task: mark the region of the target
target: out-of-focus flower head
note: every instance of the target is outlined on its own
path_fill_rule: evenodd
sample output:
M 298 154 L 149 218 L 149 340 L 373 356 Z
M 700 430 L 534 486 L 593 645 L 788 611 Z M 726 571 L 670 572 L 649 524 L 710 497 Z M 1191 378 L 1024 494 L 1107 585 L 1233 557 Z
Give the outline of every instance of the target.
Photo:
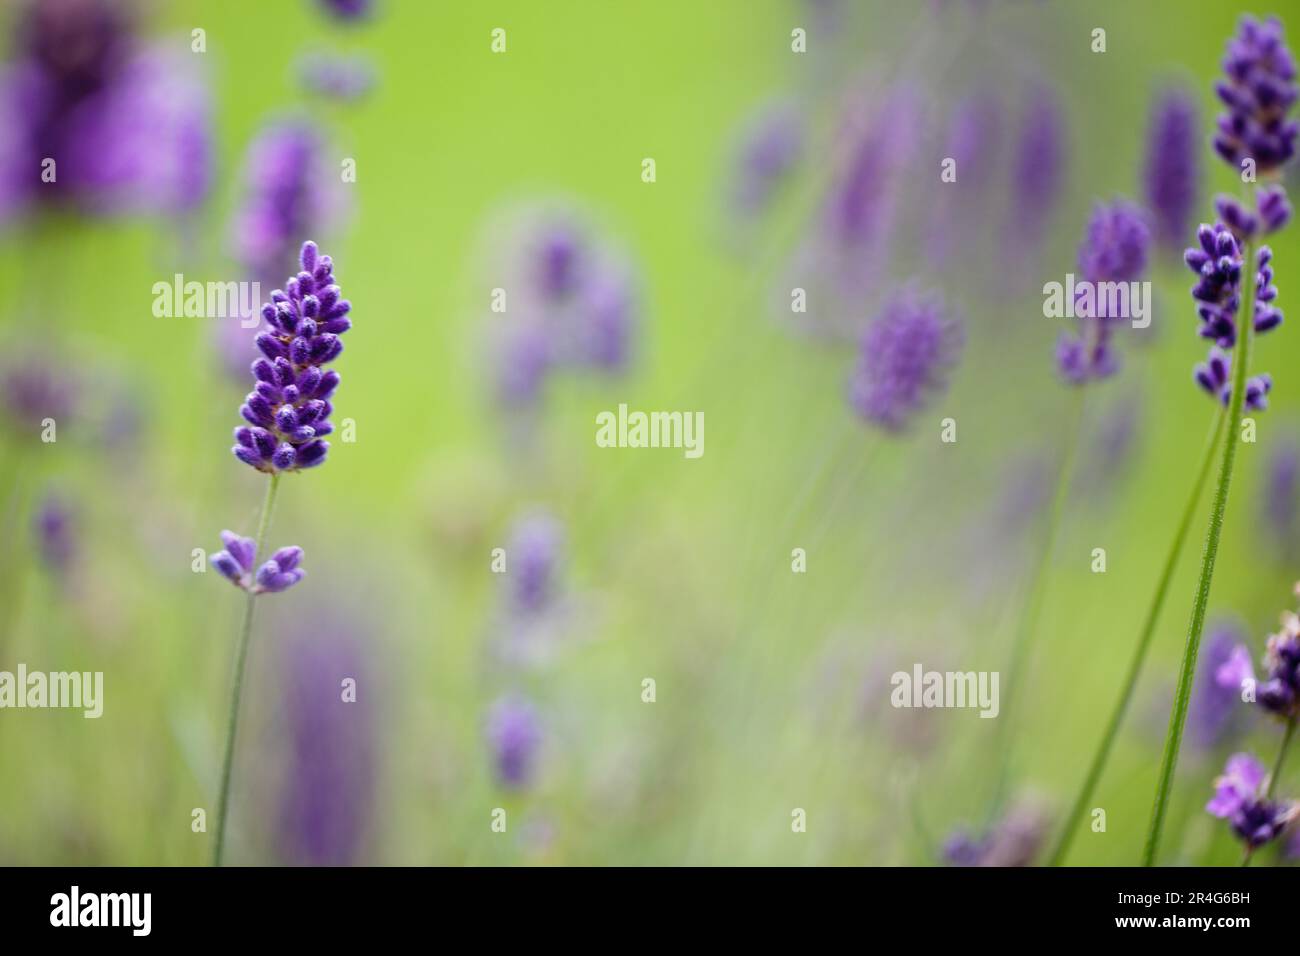
M 46 568 L 57 577 L 65 576 L 71 567 L 77 552 L 77 540 L 75 516 L 66 499 L 56 493 L 47 493 L 41 500 L 36 510 L 34 528 L 38 552 Z
M 1180 248 L 1188 232 L 1199 194 L 1201 142 L 1200 123 L 1193 98 L 1182 89 L 1172 88 L 1163 93 L 1155 103 L 1151 115 L 1144 175 L 1144 193 L 1147 206 L 1152 212 L 1157 238 L 1163 245 Z
M 321 8 L 338 20 L 350 22 L 366 19 L 373 14 L 375 5 L 374 0 L 317 0 Z
M 763 104 L 743 125 L 734 148 L 728 194 L 731 211 L 745 218 L 756 216 L 766 209 L 783 182 L 797 166 L 804 154 L 805 123 L 799 103 L 782 98 Z
M 497 396 L 508 407 L 528 407 L 538 402 L 549 376 L 558 372 L 589 369 L 608 374 L 621 374 L 631 361 L 641 303 L 631 262 L 569 208 L 550 207 L 543 210 L 527 210 L 512 216 L 504 254 L 494 251 L 494 285 L 508 297 L 502 314 L 494 314 L 491 332 Z
M 1264 792 L 1267 782 L 1267 772 L 1263 764 L 1248 753 L 1237 753 L 1228 758 L 1223 774 L 1214 780 L 1215 794 L 1206 806 L 1206 810 L 1214 816 L 1229 821 L 1235 834 L 1252 851 L 1276 838 L 1300 812 L 1300 804 L 1292 802 L 1276 802 L 1266 798 Z
M 1078 290 L 1081 295 L 1090 290 L 1094 291 L 1094 306 L 1089 310 L 1076 303 L 1076 310 L 1080 315 L 1078 333 L 1064 333 L 1057 345 L 1057 366 L 1064 380 L 1072 384 L 1082 384 L 1108 377 L 1118 369 L 1119 361 L 1113 347 L 1113 334 L 1118 316 L 1103 314 L 1109 307 L 1099 288 L 1102 283 L 1128 283 L 1138 280 L 1145 272 L 1150 242 L 1150 231 L 1140 209 L 1121 201 L 1108 205 L 1098 205 L 1090 219 L 1078 255 L 1079 269 L 1084 282 Z
M 556 597 L 557 583 L 563 558 L 564 532 L 558 520 L 548 514 L 533 514 L 519 521 L 512 530 L 507 548 L 508 576 L 510 580 L 512 604 L 517 612 L 528 614 L 538 613 L 546 609 Z
M 1287 116 L 1297 97 L 1295 62 L 1284 41 L 1282 23 L 1274 16 L 1262 22 L 1247 15 L 1240 22 L 1238 34 L 1229 41 L 1223 66 L 1226 76 L 1214 89 L 1228 110 L 1219 117 L 1214 146 L 1219 155 L 1239 173 L 1243 160 L 1252 159 L 1259 173 L 1269 173 L 1293 158 L 1299 125 Z
M 1232 621 L 1224 621 L 1211 628 L 1207 635 L 1200 659 L 1188 716 L 1188 730 L 1192 740 L 1200 749 L 1209 750 L 1223 742 L 1231 731 L 1241 698 L 1240 681 L 1235 678 L 1239 652 L 1244 650 L 1242 643 L 1244 636 L 1239 625 Z
M 62 427 L 76 413 L 78 392 L 77 384 L 63 365 L 39 355 L 12 356 L 0 366 L 0 422 L 17 434 L 33 440 L 39 437 L 47 419 L 55 421 L 56 427 Z
M 536 759 L 543 737 L 540 723 L 536 710 L 526 699 L 514 696 L 505 696 L 496 701 L 490 711 L 487 723 L 487 737 L 491 748 L 496 776 L 502 786 L 512 789 L 526 788 L 534 776 Z
M 342 102 L 354 102 L 368 95 L 376 84 L 376 71 L 374 63 L 366 56 L 319 52 L 310 52 L 300 57 L 297 64 L 297 72 L 301 83 L 309 93 Z
M 1037 803 L 1025 801 L 1013 805 L 1001 819 L 983 836 L 975 836 L 964 830 L 955 831 L 945 842 L 941 850 L 944 861 L 953 866 L 976 867 L 1020 867 L 1033 865 L 1048 831 L 1050 820 Z
M 1066 135 L 1060 107 L 1055 95 L 1048 88 L 1041 86 L 1031 90 L 1024 108 L 1012 169 L 1012 208 L 1008 231 L 1012 247 L 1023 255 L 1040 244 L 1055 211 L 1065 179 Z
M 951 317 L 938 297 L 923 295 L 910 288 L 901 291 L 888 300 L 879 315 L 867 328 L 861 339 L 858 360 L 850 378 L 848 394 L 850 405 L 865 421 L 892 432 L 900 431 L 936 395 L 946 390 L 950 372 L 959 359 L 963 343 L 961 324 Z

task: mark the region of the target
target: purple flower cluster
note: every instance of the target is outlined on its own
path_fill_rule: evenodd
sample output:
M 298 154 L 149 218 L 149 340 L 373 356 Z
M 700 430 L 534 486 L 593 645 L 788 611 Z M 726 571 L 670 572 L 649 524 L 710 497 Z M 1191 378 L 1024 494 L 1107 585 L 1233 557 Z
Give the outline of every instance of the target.
M 324 461 L 330 444 L 322 439 L 332 431 L 330 398 L 339 384 L 338 372 L 322 369 L 342 352 L 341 334 L 352 325 L 348 316 L 351 306 L 335 283 L 331 257 L 319 255 L 314 241 L 304 243 L 299 260 L 303 270 L 287 282 L 285 291 L 273 291 L 270 303 L 263 306 L 262 316 L 271 330 L 258 335 L 255 342 L 263 354 L 251 366 L 257 384 L 239 410 L 249 424 L 235 429 L 234 455 L 252 467 L 268 473 L 298 470 L 318 466 Z
M 1300 812 L 1300 803 L 1272 801 L 1266 796 L 1267 772 L 1263 764 L 1248 753 L 1237 753 L 1228 758 L 1223 774 L 1214 780 L 1215 794 L 1206 806 L 1208 812 L 1219 818 L 1228 820 L 1237 835 L 1251 851 L 1275 839 Z
M 533 406 L 551 374 L 574 369 L 593 369 L 613 374 L 623 371 L 630 360 L 637 312 L 637 291 L 630 267 L 610 248 L 602 246 L 574 217 L 563 212 L 546 215 L 522 229 L 524 239 L 519 261 L 520 279 L 507 291 L 511 297 L 508 312 L 515 320 L 495 330 L 496 388 L 502 402 L 511 406 Z
M 1228 353 L 1236 343 L 1238 334 L 1237 317 L 1244 264 L 1241 245 L 1228 226 L 1220 223 L 1213 227 L 1203 224 L 1198 231 L 1198 246 L 1187 249 L 1183 259 L 1198 278 L 1191 295 L 1198 303 L 1201 336 L 1214 342 L 1206 361 L 1195 368 L 1195 379 L 1204 390 L 1227 404 L 1231 396 L 1231 360 Z M 1267 332 L 1282 323 L 1283 313 L 1274 304 L 1278 291 L 1273 285 L 1272 250 L 1264 245 L 1257 253 L 1256 300 L 1253 322 L 1255 333 Z M 1272 386 L 1271 376 L 1262 373 L 1247 380 L 1245 406 L 1253 410 L 1262 410 L 1267 407 L 1266 397 Z
M 1236 687 L 1256 685 L 1256 702 L 1267 712 L 1284 720 L 1300 718 L 1300 617 L 1290 611 L 1283 615 L 1281 631 L 1269 636 L 1263 661 L 1264 679 L 1256 684 L 1256 676 L 1248 650 L 1244 644 L 1235 647 L 1231 659 L 1220 668 L 1219 678 L 1222 683 Z
M 1192 98 L 1182 90 L 1172 89 L 1163 95 L 1153 109 L 1144 175 L 1146 204 L 1153 214 L 1156 234 L 1161 242 L 1180 247 L 1190 226 L 1199 191 L 1200 167 L 1200 133 L 1197 112 Z
M 558 521 L 548 515 L 541 514 L 524 519 L 515 528 L 507 552 L 512 583 L 511 595 L 514 608 L 522 613 L 536 614 L 547 608 L 555 598 L 556 582 L 564 540 L 563 530 Z
M 507 696 L 497 700 L 490 712 L 487 724 L 487 734 L 494 758 L 496 776 L 503 786 L 513 789 L 525 787 L 532 779 L 536 757 L 543 738 L 539 718 L 533 706 L 522 698 Z
M 1031 803 L 1023 802 L 1015 805 L 982 836 L 975 836 L 965 830 L 957 830 L 945 842 L 941 850 L 942 858 L 947 865 L 962 867 L 1017 867 L 1032 866 L 1047 833 L 1048 822 L 1040 807 Z
M 961 325 L 947 314 L 941 301 L 936 297 L 923 296 L 910 289 L 904 289 L 886 302 L 878 318 L 869 325 L 861 339 L 859 358 L 850 378 L 848 396 L 851 406 L 866 421 L 893 432 L 902 430 L 914 415 L 936 394 L 946 389 L 950 372 L 959 359 L 964 340 Z
M 1206 750 L 1216 747 L 1227 737 L 1234 726 L 1234 717 L 1238 712 L 1241 686 L 1238 674 L 1239 654 L 1245 650 L 1241 643 L 1243 636 L 1239 625 L 1234 622 L 1223 622 L 1212 629 L 1207 635 L 1199 666 L 1188 716 L 1188 729 L 1194 743 L 1199 747 Z
M 316 127 L 305 120 L 290 119 L 270 124 L 252 141 L 246 160 L 246 195 L 233 221 L 233 240 L 235 257 L 259 281 L 271 282 L 291 265 L 301 236 L 317 232 L 329 216 L 330 198 L 324 189 L 325 177 L 319 172 L 319 160 L 324 144 Z
M 805 124 L 797 103 L 785 100 L 765 104 L 746 124 L 739 137 L 732 166 L 732 180 L 729 191 L 732 209 L 743 216 L 754 216 L 766 209 L 781 183 L 799 163 L 804 153 Z
M 1275 16 L 1261 22 L 1251 17 L 1243 17 L 1236 37 L 1230 41 L 1223 63 L 1226 79 L 1216 84 L 1216 92 L 1228 111 L 1219 117 L 1214 148 L 1223 159 L 1237 169 L 1245 159 L 1252 159 L 1260 173 L 1266 173 L 1276 169 L 1292 158 L 1300 125 L 1286 117 L 1297 97 L 1295 63 L 1283 40 L 1283 27 Z
M 1039 243 L 1059 199 L 1065 172 L 1066 136 L 1059 103 L 1052 92 L 1043 86 L 1032 91 L 1025 110 L 1017 144 L 1012 183 L 1014 203 L 1011 234 L 1022 252 Z
M 6 131 L 0 147 L 0 220 L 39 204 L 67 204 L 92 213 L 146 212 L 185 213 L 202 201 L 209 191 L 212 153 L 208 93 L 192 65 L 193 57 L 179 58 L 162 47 L 146 47 L 137 40 L 129 5 L 118 0 L 44 0 L 25 4 L 15 24 L 15 60 L 0 73 L 0 120 Z
M 222 530 L 221 537 L 226 549 L 212 555 L 210 562 L 215 569 L 238 587 L 251 594 L 283 592 L 296 584 L 307 574 L 299 565 L 303 552 L 301 548 L 294 546 L 278 549 L 271 558 L 254 571 L 256 559 L 256 544 L 253 539 L 240 536 L 228 530 Z
M 1143 214 L 1134 206 L 1122 201 L 1106 206 L 1098 206 L 1089 221 L 1078 255 L 1079 270 L 1085 282 L 1093 284 L 1137 281 L 1146 270 L 1151 235 Z M 1080 384 L 1108 377 L 1119 368 L 1119 360 L 1113 349 L 1113 334 L 1117 315 L 1080 316 L 1078 333 L 1064 333 L 1057 345 L 1057 364 L 1062 377 L 1071 384 Z
M 341 20 L 354 21 L 366 18 L 373 12 L 373 0 L 319 0 L 320 4 L 328 13 Z
M 1215 207 L 1220 219 L 1240 242 L 1252 239 L 1258 234 L 1267 235 L 1282 229 L 1291 219 L 1292 209 L 1283 186 L 1276 184 L 1260 188 L 1256 194 L 1256 212 L 1250 212 L 1235 198 L 1225 195 L 1216 196 Z

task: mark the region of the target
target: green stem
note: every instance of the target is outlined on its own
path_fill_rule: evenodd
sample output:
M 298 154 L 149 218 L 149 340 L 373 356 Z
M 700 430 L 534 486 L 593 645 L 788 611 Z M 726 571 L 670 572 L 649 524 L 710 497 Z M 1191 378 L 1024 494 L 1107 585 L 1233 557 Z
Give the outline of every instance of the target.
M 1047 866 L 1060 866 L 1077 831 L 1079 822 L 1106 766 L 1116 736 L 1126 714 L 1174 573 L 1212 466 L 1226 415 L 1221 413 L 1216 415 L 1197 475 L 1160 575 L 1154 595 L 1143 624 L 1122 689 L 1086 776 L 1069 812 L 1064 818 L 1064 828 Z
M 246 599 L 241 636 L 238 643 L 227 729 L 226 742 L 219 797 L 214 854 L 214 866 L 221 867 L 223 858 L 231 777 L 235 750 L 246 661 L 249 646 L 256 595 L 251 590 Z M 269 527 L 280 476 L 279 472 L 273 472 L 270 479 L 257 529 L 255 555 L 260 557 L 266 534 Z
M 1150 824 L 1142 856 L 1143 866 L 1155 865 L 1181 743 L 1224 519 L 1237 448 L 1253 334 L 1257 271 L 1254 259 L 1254 242 L 1247 241 L 1243 251 L 1243 274 L 1246 280 L 1246 293 L 1238 314 L 1238 341 L 1232 361 L 1233 378 L 1224 448 L 1197 586 L 1153 803 Z
M 990 803 L 989 820 L 995 816 L 1003 798 L 1012 759 L 1012 742 L 1008 735 L 1010 724 L 1008 713 L 1017 697 L 1017 691 L 1027 662 L 1043 599 L 1047 567 L 1050 563 L 1058 530 L 1074 472 L 1074 463 L 1081 440 L 1080 434 L 1084 408 L 1083 389 L 1078 389 L 1072 401 L 1072 419 L 1068 425 L 1065 437 L 1066 445 L 1038 559 L 1034 565 L 1007 672 L 1006 691 L 999 716 L 998 744 L 996 750 L 999 766 Z

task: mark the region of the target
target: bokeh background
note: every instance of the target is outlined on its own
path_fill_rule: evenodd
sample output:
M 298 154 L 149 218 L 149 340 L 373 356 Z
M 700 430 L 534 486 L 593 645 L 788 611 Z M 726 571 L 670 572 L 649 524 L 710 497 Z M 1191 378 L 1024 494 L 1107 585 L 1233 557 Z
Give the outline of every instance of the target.
M 1121 374 L 1086 390 L 1080 455 L 1047 575 L 1036 650 L 1008 729 L 968 711 L 894 710 L 888 677 L 898 669 L 1005 670 L 1077 396 L 1052 364 L 1060 323 L 1043 317 L 1041 285 L 1069 273 L 1093 204 L 1125 196 L 1140 205 L 1152 103 L 1170 87 L 1187 91 L 1200 115 L 1196 223 L 1235 179 L 1207 147 L 1219 61 L 1243 4 L 1003 2 L 885 3 L 783 0 L 433 3 L 380 0 L 359 20 L 332 14 L 326 2 L 139 3 L 127 49 L 159 55 L 146 105 L 119 110 L 83 159 L 89 184 L 44 187 L 15 133 L 0 153 L 24 178 L 0 204 L 0 367 L 58 415 L 57 442 L 43 443 L 32 403 L 8 402 L 0 462 L 5 521 L 0 569 L 0 669 L 104 671 L 105 712 L 97 721 L 63 710 L 0 711 L 0 863 L 207 864 L 241 595 L 214 572 L 196 573 L 194 549 L 217 550 L 221 528 L 252 534 L 266 479 L 229 454 L 251 357 L 228 319 L 154 317 L 154 282 L 286 278 L 301 239 L 320 242 L 353 306 L 334 414 L 356 428 L 319 469 L 285 478 L 268 543 L 302 545 L 309 576 L 292 591 L 259 599 L 233 789 L 230 862 L 433 864 L 937 864 L 955 831 L 987 832 L 996 753 L 1011 739 L 1014 803 L 996 810 L 1032 846 L 1054 833 L 1110 708 L 1209 427 L 1214 404 L 1190 380 L 1203 351 L 1177 248 L 1160 248 L 1149 270 L 1158 297 L 1152 329 L 1125 337 Z M 1296 529 L 1300 340 L 1286 324 L 1254 352 L 1276 383 L 1255 443 L 1242 446 L 1211 603 L 1212 622 L 1260 649 L 1300 574 Z M 903 283 L 937 291 L 964 323 L 966 346 L 950 385 L 897 434 L 862 421 L 845 400 L 858 332 Z M 1107 832 L 1079 834 L 1070 863 L 1131 864 L 1140 853 L 1204 530 L 1199 512 L 1136 700 L 1094 804 L 1107 810 Z M 1170 863 L 1237 863 L 1227 826 L 1200 810 L 1229 751 L 1275 752 L 1277 728 L 1245 717 L 1187 741 L 1163 856 Z M 531 298 L 540 246 L 558 228 L 613 287 L 598 333 L 581 324 L 558 358 Z M 308 132 L 295 198 L 271 206 L 302 231 L 254 266 L 245 250 L 258 183 L 275 174 L 255 144 L 286 122 Z M 703 411 L 706 453 L 596 448 L 594 416 L 623 402 L 635 409 Z M 867 203 L 880 233 L 864 255 L 829 249 L 822 213 L 853 142 L 877 137 Z M 28 3 L 6 2 L 6 131 L 42 113 L 64 132 L 79 120 L 21 91 Z M 1016 152 L 1028 115 L 1045 101 L 1061 125 L 1055 187 L 1030 202 Z M 972 188 L 953 201 L 937 178 L 950 134 L 974 95 L 983 96 Z M 56 61 L 93 61 L 97 1 L 37 4 L 80 25 L 55 36 Z M 1293 230 L 1273 243 L 1285 310 L 1298 249 Z M 808 313 L 790 313 L 793 287 L 809 291 Z M 791 573 L 791 549 L 806 549 L 807 573 Z M 939 441 L 945 417 L 957 419 L 957 443 Z M 492 573 L 492 549 L 506 548 L 507 573 Z M 1092 28 L 1106 29 L 1106 53 L 1090 51 Z M 192 832 L 193 809 L 207 809 L 208 833 Z M 1095 547 L 1107 549 L 1106 573 L 1090 570 Z M 339 700 L 346 677 L 357 680 L 357 702 Z

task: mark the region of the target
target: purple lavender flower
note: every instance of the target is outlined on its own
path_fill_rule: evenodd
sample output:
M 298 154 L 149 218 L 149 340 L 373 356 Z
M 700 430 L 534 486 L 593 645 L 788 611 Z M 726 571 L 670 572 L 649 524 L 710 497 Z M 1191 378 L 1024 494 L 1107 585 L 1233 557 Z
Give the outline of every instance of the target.
M 944 861 L 952 866 L 973 867 L 1017 867 L 1032 866 L 1047 834 L 1049 822 L 1041 808 L 1031 803 L 1023 802 L 1013 805 L 999 821 L 983 836 L 977 837 L 964 830 L 958 830 L 946 841 L 941 851 Z
M 1257 699 L 1260 706 L 1270 713 L 1282 719 L 1300 719 L 1300 618 L 1289 612 L 1283 616 L 1283 628 L 1268 638 L 1264 660 L 1265 678 L 1257 687 Z
M 542 740 L 542 734 L 538 717 L 532 705 L 522 698 L 508 696 L 499 699 L 493 706 L 488 717 L 487 734 L 493 755 L 497 778 L 502 785 L 512 790 L 526 787 L 533 777 L 535 760 Z
M 1264 765 L 1248 753 L 1237 753 L 1228 758 L 1224 773 L 1214 781 L 1215 795 L 1206 806 L 1206 810 L 1215 817 L 1228 820 L 1236 834 L 1252 851 L 1276 838 L 1300 812 L 1300 804 L 1274 802 L 1263 797 L 1267 774 Z
M 129 5 L 115 0 L 46 0 L 27 4 L 17 21 L 14 65 L 0 77 L 0 115 L 5 121 L 7 142 L 0 150 L 0 215 L 15 213 L 34 203 L 71 203 L 89 212 L 188 212 L 208 195 L 212 147 L 206 89 L 190 68 L 161 45 L 151 48 L 136 42 Z M 37 173 L 46 158 L 57 161 L 57 177 L 46 183 Z
M 358 21 L 369 17 L 373 12 L 373 0 L 319 0 L 321 7 L 328 13 L 341 20 L 348 21 Z
M 1241 643 L 1244 637 L 1239 626 L 1234 622 L 1223 622 L 1212 629 L 1207 636 L 1199 663 L 1188 718 L 1188 729 L 1193 741 L 1200 749 L 1208 750 L 1218 746 L 1229 735 L 1241 696 L 1237 670 L 1239 663 L 1238 653 L 1245 650 Z
M 318 165 L 324 144 L 315 126 L 305 120 L 292 119 L 273 124 L 264 129 L 249 147 L 245 171 L 247 195 L 234 220 L 233 237 L 236 257 L 253 276 L 269 282 L 290 265 L 302 235 L 319 231 L 329 214 L 329 201 Z
M 226 548 L 212 555 L 209 562 L 215 569 L 239 588 L 251 594 L 278 593 L 288 589 L 300 581 L 307 573 L 299 565 L 303 553 L 301 548 L 294 546 L 279 549 L 254 573 L 256 545 L 253 539 L 240 536 L 228 530 L 223 530 L 220 535 Z
M 378 750 L 374 727 L 373 678 L 365 664 L 373 657 L 358 636 L 362 631 L 341 625 L 334 615 L 302 624 L 286 642 L 281 660 L 284 718 L 289 738 L 282 786 L 278 802 L 277 850 L 282 861 L 291 865 L 340 866 L 358 863 L 364 850 L 374 802 L 374 767 Z M 356 680 L 356 699 L 345 699 L 341 690 L 344 679 Z
M 1187 233 L 1199 191 L 1200 167 L 1200 126 L 1194 102 L 1187 93 L 1179 89 L 1170 89 L 1161 96 L 1152 110 L 1144 176 L 1146 204 L 1153 214 L 1158 239 L 1163 243 L 1179 247 Z
M 998 153 L 1002 121 L 1001 106 L 992 90 L 981 89 L 965 97 L 955 108 L 950 119 L 944 156 L 954 161 L 957 174 L 956 180 L 933 192 L 933 205 L 926 237 L 926 250 L 932 262 L 940 266 L 948 261 L 954 249 L 970 249 L 972 232 L 982 226 L 979 205 L 992 178 Z
M 593 369 L 609 374 L 621 373 L 630 362 L 639 308 L 637 286 L 627 260 L 597 238 L 567 210 L 550 210 L 521 225 L 513 223 L 512 234 L 519 246 L 515 256 L 518 281 L 509 284 L 511 321 L 494 323 L 492 348 L 498 397 L 506 406 L 529 407 L 539 399 L 550 373 L 579 369 Z
M 804 148 L 805 126 L 801 111 L 796 103 L 784 99 L 764 104 L 754 116 L 747 120 L 736 147 L 731 168 L 730 200 L 732 209 L 742 216 L 752 217 L 765 210 L 779 187 L 801 160 Z
M 1268 235 L 1282 228 L 1290 221 L 1292 210 L 1284 188 L 1280 183 L 1262 187 L 1256 193 L 1256 213 L 1249 212 L 1236 198 L 1226 195 L 1218 195 L 1215 200 L 1215 207 L 1221 221 L 1227 226 L 1239 243 L 1252 239 L 1258 234 Z
M 889 431 L 899 432 L 933 395 L 946 390 L 949 373 L 958 361 L 964 340 L 960 324 L 945 313 L 942 303 L 937 297 L 924 297 L 908 288 L 887 301 L 879 316 L 862 335 L 859 358 L 849 382 L 849 402 L 862 418 Z
M 34 529 L 40 557 L 47 568 L 56 575 L 61 577 L 67 573 L 71 566 L 77 550 L 76 532 L 73 512 L 64 499 L 56 494 L 47 494 L 42 500 L 36 511 Z
M 1266 173 L 1276 169 L 1292 158 L 1299 125 L 1286 117 L 1297 97 L 1295 63 L 1283 40 L 1283 27 L 1274 16 L 1262 22 L 1248 16 L 1242 18 L 1237 36 L 1230 41 L 1223 64 L 1227 79 L 1216 84 L 1216 92 L 1228 110 L 1219 117 L 1214 146 L 1221 157 L 1238 170 L 1245 159 L 1253 159 L 1259 172 Z
M 20 434 L 34 437 L 38 435 L 45 419 L 52 419 L 60 427 L 73 416 L 77 406 L 77 390 L 65 367 L 61 364 L 37 355 L 28 355 L 16 361 L 7 361 L 0 369 L 0 404 L 10 425 Z
M 1282 554 L 1289 556 L 1295 548 L 1297 507 L 1300 502 L 1300 449 L 1294 443 L 1288 442 L 1275 447 L 1271 455 L 1264 479 L 1263 493 L 1259 495 L 1261 526 L 1263 533 L 1273 538 Z
M 341 335 L 351 327 L 350 302 L 341 298 L 330 256 L 319 256 L 315 242 L 305 242 L 299 259 L 303 270 L 288 280 L 285 291 L 275 290 L 261 313 L 270 330 L 258 335 L 255 342 L 264 355 L 251 365 L 256 384 L 239 411 L 250 424 L 235 429 L 234 455 L 252 467 L 268 473 L 298 470 L 317 466 L 324 462 L 329 445 L 322 437 L 332 432 L 330 399 L 339 383 L 338 372 L 322 369 L 342 352 Z
M 1227 404 L 1231 396 L 1231 360 L 1227 351 L 1235 345 L 1238 333 L 1237 312 L 1240 306 L 1240 289 L 1243 270 L 1242 247 L 1227 225 L 1220 223 L 1212 227 L 1203 223 L 1198 231 L 1198 246 L 1187 249 L 1184 258 L 1188 266 L 1199 278 L 1191 293 L 1197 303 L 1201 323 L 1200 335 L 1215 342 L 1206 361 L 1195 368 L 1195 380 L 1206 391 Z M 1268 246 L 1262 246 L 1257 254 L 1256 303 L 1253 321 L 1255 333 L 1267 332 L 1282 323 L 1283 313 L 1274 304 L 1278 290 L 1273 286 L 1272 251 Z M 1255 411 L 1267 408 L 1267 396 L 1272 384 L 1271 376 L 1265 373 L 1249 378 L 1244 404 Z
M 528 517 L 518 523 L 512 533 L 507 550 L 510 571 L 512 603 L 517 611 L 529 614 L 541 613 L 553 600 L 556 592 L 556 581 L 564 544 L 564 534 L 560 522 L 548 515 L 541 514 Z
M 1063 183 L 1066 147 L 1063 123 L 1059 106 L 1053 94 L 1045 88 L 1040 87 L 1031 93 L 1022 122 L 1013 165 L 1013 219 L 1010 232 L 1023 252 L 1035 246 L 1040 242 L 1057 204 Z

